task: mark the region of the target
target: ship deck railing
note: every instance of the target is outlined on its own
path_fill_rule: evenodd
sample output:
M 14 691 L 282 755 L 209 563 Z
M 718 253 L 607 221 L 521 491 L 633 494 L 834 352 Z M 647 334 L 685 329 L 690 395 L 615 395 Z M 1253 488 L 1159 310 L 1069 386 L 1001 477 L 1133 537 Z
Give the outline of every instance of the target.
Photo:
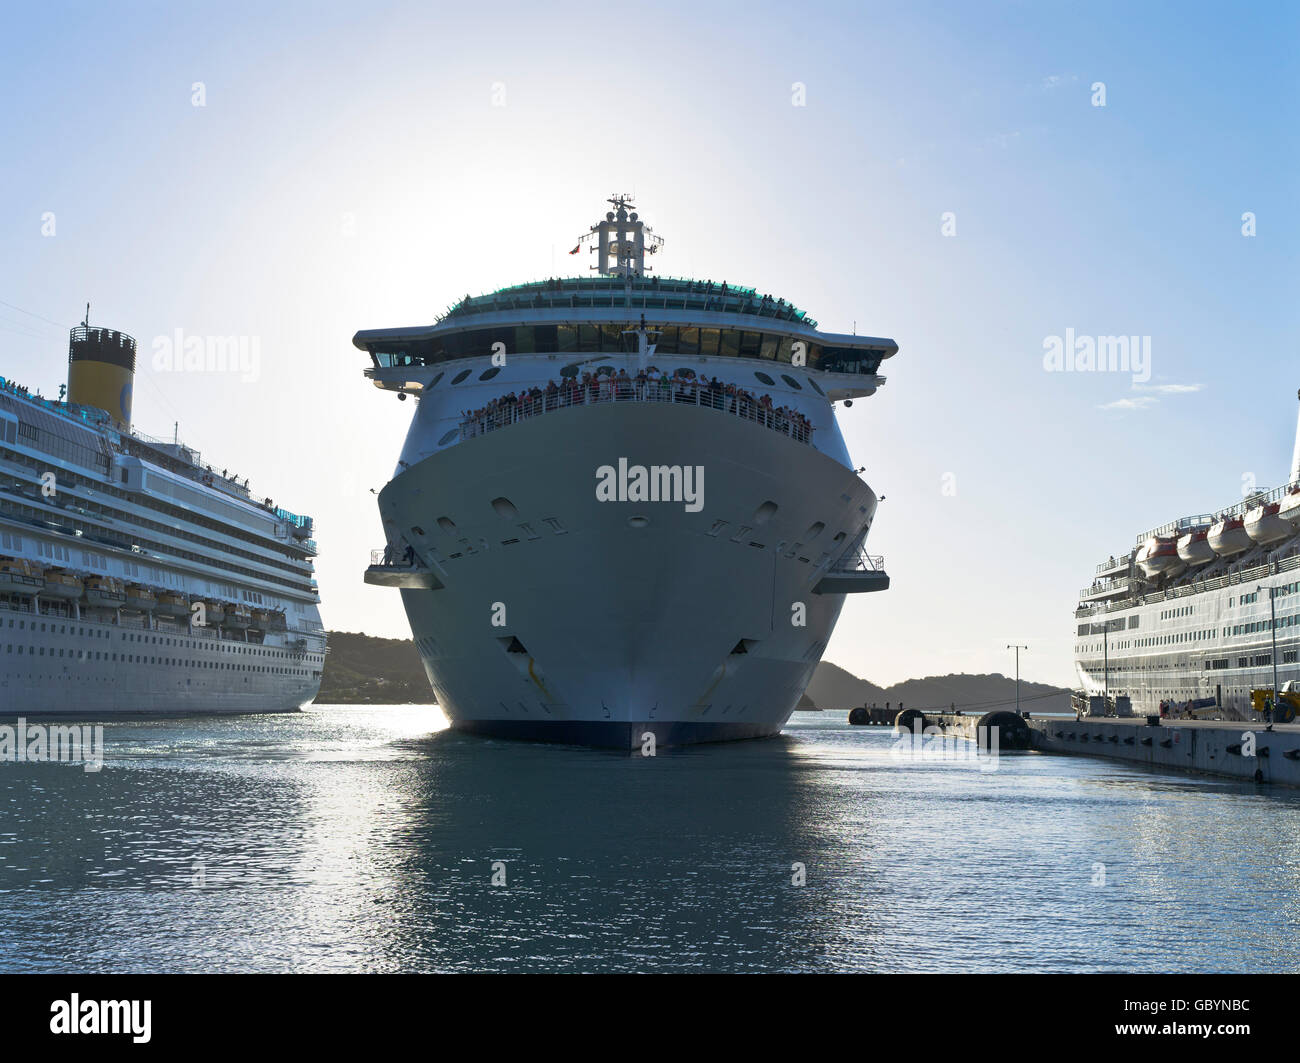
M 1227 517 L 1244 517 L 1251 510 L 1261 505 L 1280 501 L 1293 491 L 1300 490 L 1300 481 L 1293 481 L 1271 490 L 1254 492 L 1239 502 L 1212 513 L 1204 513 L 1179 519 L 1138 535 L 1135 541 L 1140 545 L 1152 537 L 1180 536 L 1192 530 L 1204 530 L 1211 527 L 1221 519 Z
M 1157 601 L 1183 597 L 1220 589 L 1228 586 L 1255 582 L 1266 576 L 1300 569 L 1300 554 L 1293 556 L 1225 574 L 1221 576 L 1208 579 L 1196 579 L 1163 589 L 1156 589 L 1116 602 L 1104 604 L 1080 605 L 1075 612 L 1076 617 L 1090 616 Z
M 801 443 L 811 445 L 814 427 L 806 422 L 782 414 L 772 407 L 763 405 L 749 395 L 730 394 L 694 384 L 685 386 L 680 381 L 666 388 L 657 382 L 613 381 L 605 378 L 595 389 L 584 385 L 573 391 L 566 390 L 521 399 L 485 413 L 465 418 L 460 424 L 460 440 L 465 441 L 508 426 L 522 420 L 570 407 L 608 403 L 658 403 L 692 405 L 739 417 L 783 434 Z

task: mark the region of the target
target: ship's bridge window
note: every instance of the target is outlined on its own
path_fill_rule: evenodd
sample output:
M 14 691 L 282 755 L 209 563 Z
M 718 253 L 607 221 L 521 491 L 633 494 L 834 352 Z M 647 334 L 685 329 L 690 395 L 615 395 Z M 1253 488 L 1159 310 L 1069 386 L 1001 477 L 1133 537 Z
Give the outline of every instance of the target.
M 472 370 L 467 368 L 458 373 L 451 381 L 452 386 L 460 383 L 468 377 Z
M 485 370 L 479 376 L 479 381 L 485 381 L 491 379 L 500 373 L 502 367 L 496 366 L 492 366 Z
M 775 385 L 775 379 L 766 373 L 758 370 L 754 375 L 761 382 L 766 385 L 773 386 Z
M 798 380 L 787 374 L 782 374 L 781 379 L 788 385 L 796 390 L 803 390 Z
M 813 378 L 810 377 L 806 379 L 810 385 L 820 396 L 825 394 L 823 390 Z

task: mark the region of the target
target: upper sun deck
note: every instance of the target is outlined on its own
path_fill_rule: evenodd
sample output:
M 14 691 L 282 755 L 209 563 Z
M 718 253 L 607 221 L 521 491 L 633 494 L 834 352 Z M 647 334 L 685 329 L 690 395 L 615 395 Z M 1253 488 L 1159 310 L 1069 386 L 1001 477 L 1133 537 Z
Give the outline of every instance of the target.
M 898 351 L 897 343 L 887 338 L 819 332 L 816 320 L 786 300 L 725 282 L 649 276 L 646 257 L 659 251 L 663 242 L 637 215 L 628 196 L 615 196 L 609 201 L 614 208 L 585 234 L 569 254 L 578 254 L 585 240 L 598 257 L 594 276 L 549 279 L 513 285 L 479 296 L 466 295 L 429 325 L 358 331 L 352 342 L 370 355 L 373 365 L 367 373 L 381 388 L 418 391 L 433 374 L 408 373 L 444 362 L 498 355 L 625 355 L 647 350 L 657 356 L 757 359 L 793 365 L 807 370 L 854 374 L 858 379 L 844 387 L 845 394 L 869 394 L 884 380 L 877 375 L 881 362 Z
M 741 314 L 770 318 L 816 329 L 818 324 L 803 311 L 782 299 L 759 294 L 756 289 L 719 282 L 677 278 L 636 276 L 629 278 L 602 275 L 593 277 L 557 278 L 509 286 L 477 297 L 467 295 L 436 320 L 440 324 L 471 315 L 558 308 L 563 310 L 608 308 L 648 310 L 678 309 Z
M 548 280 L 511 286 L 479 297 L 466 296 L 432 325 L 358 331 L 353 343 L 370 354 L 375 370 L 427 366 L 463 358 L 484 357 L 501 350 L 511 353 L 627 354 L 636 351 L 635 329 L 648 328 L 654 331 L 656 352 L 667 355 L 755 358 L 791 363 L 797 344 L 802 344 L 802 365 L 811 370 L 876 374 L 882 361 L 898 351 L 897 343 L 887 338 L 819 332 L 813 319 L 785 300 L 724 283 L 661 278 L 600 276 Z

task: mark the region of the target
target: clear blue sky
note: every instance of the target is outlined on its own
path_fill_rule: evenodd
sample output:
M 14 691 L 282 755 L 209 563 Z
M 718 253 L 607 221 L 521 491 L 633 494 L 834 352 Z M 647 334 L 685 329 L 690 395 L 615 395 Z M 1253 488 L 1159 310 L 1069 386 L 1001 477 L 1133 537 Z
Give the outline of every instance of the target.
M 1010 671 L 1009 642 L 1029 643 L 1025 675 L 1068 684 L 1073 605 L 1096 562 L 1151 526 L 1235 501 L 1247 475 L 1268 486 L 1285 480 L 1296 421 L 1299 10 L 1295 4 L 1015 3 L 493 4 L 41 4 L 6 11 L 0 109 L 0 373 L 52 393 L 65 374 L 65 326 L 91 301 L 92 322 L 126 329 L 142 342 L 135 422 L 148 433 L 170 436 L 174 420 L 211 462 L 251 475 L 255 492 L 318 517 L 323 614 L 332 628 L 407 635 L 397 596 L 360 583 L 368 552 L 381 538 L 370 489 L 388 480 L 411 410 L 370 387 L 349 338 L 357 328 L 424 322 L 460 295 L 567 269 L 566 251 L 615 190 L 637 192 L 642 213 L 668 241 L 658 268 L 757 286 L 805 306 L 827 329 L 893 336 L 901 346 L 883 390 L 841 415 L 852 454 L 885 498 L 869 546 L 887 557 L 893 589 L 849 600 L 827 658 L 878 682 L 950 671 Z M 1043 340 L 1074 333 L 1151 337 L 1151 380 L 1137 389 L 1123 373 L 1046 373 Z M 159 372 L 148 356 L 154 336 L 255 336 L 262 356 L 257 375 Z M 1243 213 L 1254 212 L 1257 236 L 1242 236 Z M 806 85 L 806 107 L 792 106 L 793 83 Z M 1092 106 L 1094 82 L 1105 83 L 1106 107 Z M 956 215 L 956 235 L 940 233 L 945 212 Z M 194 82 L 203 82 L 206 106 L 192 106 Z

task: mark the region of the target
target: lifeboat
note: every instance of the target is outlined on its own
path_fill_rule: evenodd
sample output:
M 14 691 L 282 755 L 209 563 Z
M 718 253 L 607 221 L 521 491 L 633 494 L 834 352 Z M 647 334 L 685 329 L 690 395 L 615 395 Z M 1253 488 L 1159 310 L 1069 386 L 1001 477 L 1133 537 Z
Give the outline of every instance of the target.
M 0 557 L 0 593 L 31 596 L 40 592 L 43 587 L 43 568 L 22 558 Z
M 267 610 L 258 609 L 253 611 L 251 626 L 255 629 L 263 631 L 268 631 L 272 629 L 272 613 Z
M 1179 556 L 1175 540 L 1171 537 L 1153 537 L 1147 540 L 1139 550 L 1136 559 L 1139 566 L 1145 575 L 1149 577 L 1174 575 L 1183 570 L 1187 565 Z
M 1207 539 L 1210 546 L 1219 557 L 1230 557 L 1249 549 L 1253 544 L 1243 525 L 1242 517 L 1233 516 L 1221 519 L 1211 527 Z
M 1282 520 L 1289 522 L 1295 528 L 1300 531 L 1300 488 L 1295 488 L 1284 497 L 1279 504 L 1278 517 Z
M 188 618 L 190 611 L 190 601 L 185 595 L 172 592 L 163 592 L 157 595 L 156 611 L 162 615 L 177 618 Z
M 1199 566 L 1213 561 L 1216 555 L 1209 545 L 1208 541 L 1208 531 L 1204 529 L 1196 529 L 1188 532 L 1177 540 L 1177 552 L 1179 557 L 1190 566 Z
M 94 608 L 119 609 L 126 603 L 126 592 L 124 584 L 115 578 L 100 576 L 89 576 L 85 582 L 85 594 L 87 605 Z
M 246 629 L 251 625 L 252 615 L 248 607 L 240 604 L 235 604 L 226 609 L 225 626 L 235 629 Z
M 225 619 L 225 603 L 213 600 L 205 600 L 206 619 L 208 626 L 216 626 L 222 624 Z
M 1244 529 L 1253 541 L 1261 545 L 1268 545 L 1282 541 L 1295 533 L 1291 523 L 1278 517 L 1279 503 L 1269 502 L 1248 510 L 1244 520 Z
M 84 588 L 82 580 L 73 574 L 57 567 L 45 570 L 42 593 L 42 597 L 72 601 L 80 599 L 83 593 Z
M 125 605 L 128 609 L 139 612 L 153 613 L 157 604 L 156 594 L 148 588 L 137 584 L 128 584 L 126 588 L 126 600 Z

